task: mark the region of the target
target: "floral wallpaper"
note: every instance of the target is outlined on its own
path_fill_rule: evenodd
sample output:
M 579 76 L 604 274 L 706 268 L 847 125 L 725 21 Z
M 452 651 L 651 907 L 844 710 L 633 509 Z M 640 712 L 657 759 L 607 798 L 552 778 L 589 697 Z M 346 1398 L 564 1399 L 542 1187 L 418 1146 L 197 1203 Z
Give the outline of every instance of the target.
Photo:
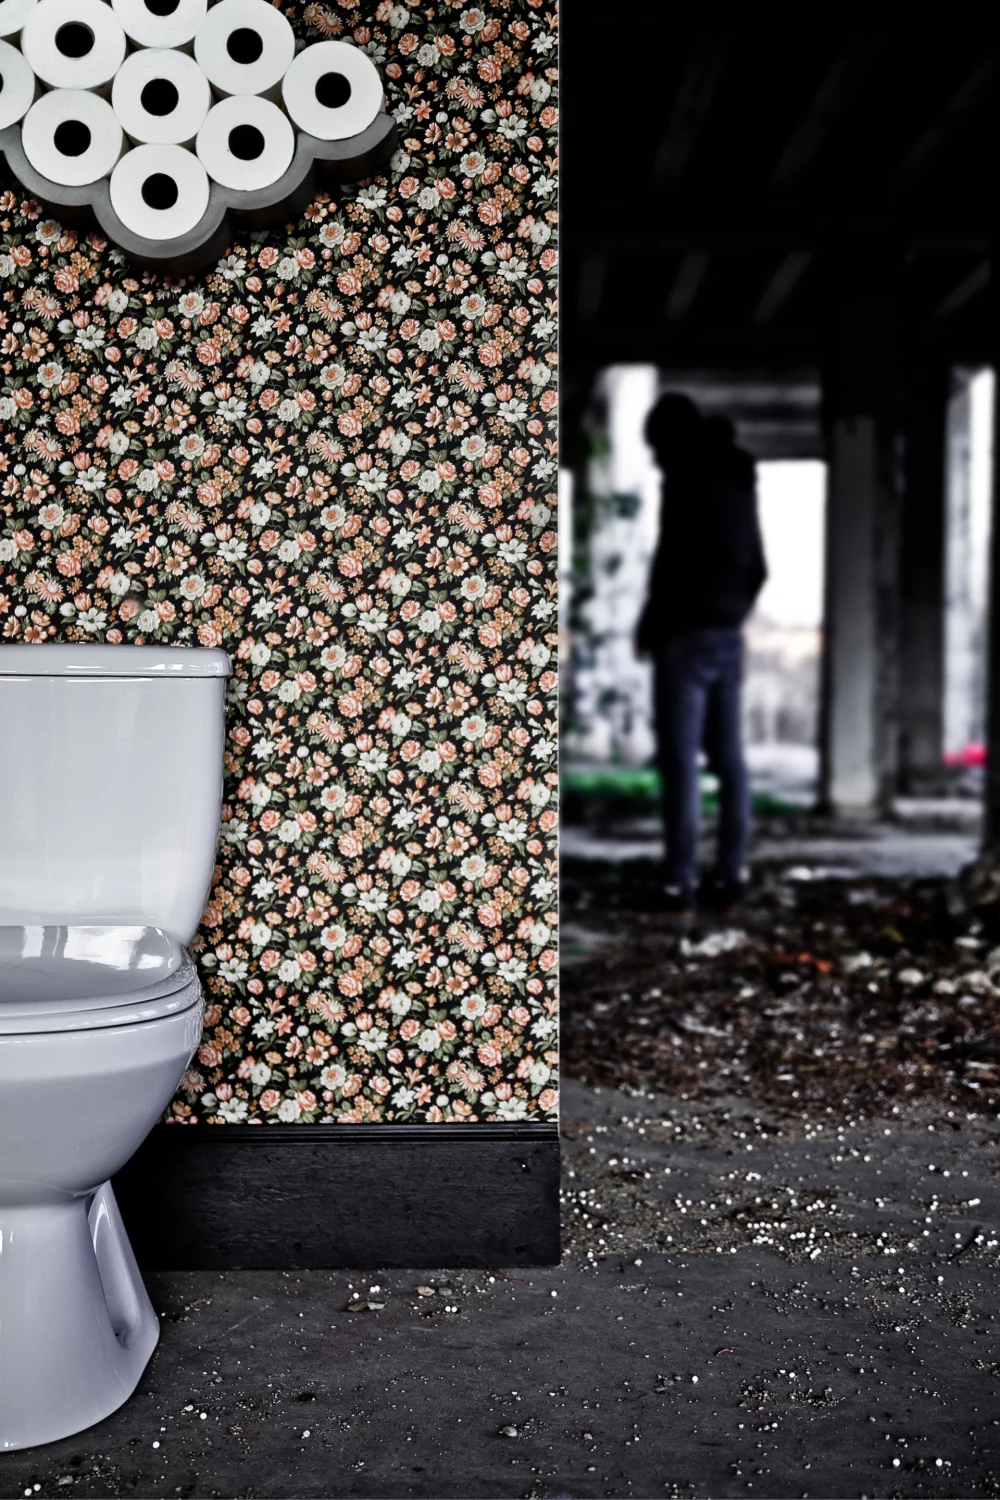
M 368 50 L 382 71 L 400 137 L 390 176 L 336 196 L 320 193 L 302 221 L 234 244 L 227 258 L 196 282 L 169 282 L 138 271 L 98 235 L 63 227 L 5 183 L 0 202 L 0 629 L 4 639 L 221 645 L 233 656 L 222 836 L 213 888 L 194 951 L 208 1002 L 203 1043 L 171 1109 L 176 1123 L 533 1120 L 556 1110 L 555 879 L 555 14 L 542 0 L 404 4 L 334 0 L 285 10 L 304 38 L 343 37 Z

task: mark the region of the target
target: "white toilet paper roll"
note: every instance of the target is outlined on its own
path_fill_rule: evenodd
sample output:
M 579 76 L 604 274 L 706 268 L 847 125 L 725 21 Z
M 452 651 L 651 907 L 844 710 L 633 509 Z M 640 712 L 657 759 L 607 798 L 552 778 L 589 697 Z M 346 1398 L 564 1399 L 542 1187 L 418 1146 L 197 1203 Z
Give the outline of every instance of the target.
M 220 0 L 209 11 L 194 40 L 195 57 L 214 88 L 224 95 L 248 95 L 265 93 L 279 84 L 294 56 L 295 42 L 290 24 L 280 11 L 264 0 Z
M 110 101 L 118 118 L 130 140 L 140 143 L 185 143 L 193 141 L 211 107 L 211 92 L 207 79 L 193 58 L 186 53 L 170 49 L 144 48 L 127 57 L 115 77 Z
M 128 37 L 138 46 L 163 48 L 183 46 L 191 41 L 206 15 L 208 0 L 111 0 L 114 11 Z M 14 0 L 4 0 L 5 4 Z
M 0 130 L 20 121 L 34 101 L 38 87 L 37 79 L 19 50 L 8 42 L 0 40 Z
M 45 93 L 30 107 L 23 121 L 21 133 L 23 149 L 32 166 L 51 181 L 67 186 L 87 185 L 107 175 L 117 162 L 123 147 L 123 132 L 110 104 L 98 95 L 87 91 L 65 89 Z M 46 0 L 46 4 L 55 4 L 58 0 Z
M 228 188 L 250 191 L 268 186 L 282 177 L 291 163 L 295 146 L 294 130 L 286 115 L 276 104 L 257 96 L 234 96 L 221 101 L 211 109 L 197 137 L 196 151 L 207 172 L 215 181 Z
M 27 15 L 21 34 L 21 50 L 41 81 L 52 88 L 81 89 L 99 88 L 111 80 L 124 59 L 126 47 L 125 33 L 109 5 L 100 0 L 44 0 Z
M 308 46 L 295 57 L 282 81 L 282 97 L 285 108 L 300 130 L 324 140 L 342 140 L 365 130 L 377 117 L 383 102 L 383 87 L 379 73 L 367 55 L 352 45 L 332 39 Z
M 144 144 L 134 148 L 122 157 L 111 176 L 110 195 L 112 206 L 124 225 L 135 233 L 155 241 L 168 241 L 184 235 L 199 223 L 209 204 L 210 186 L 205 169 L 193 153 L 176 144 Z
M 28 16 L 35 7 L 37 0 L 0 0 L 0 38 L 15 36 L 20 32 Z

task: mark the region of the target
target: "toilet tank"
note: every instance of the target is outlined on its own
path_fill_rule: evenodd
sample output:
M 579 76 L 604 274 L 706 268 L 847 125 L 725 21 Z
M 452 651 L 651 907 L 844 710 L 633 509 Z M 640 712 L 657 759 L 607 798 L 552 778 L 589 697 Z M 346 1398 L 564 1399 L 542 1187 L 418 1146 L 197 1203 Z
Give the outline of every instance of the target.
M 214 867 L 220 819 L 226 678 L 232 673 L 228 657 L 220 650 L 46 643 L 0 646 L 0 925 L 124 924 L 158 927 L 185 944 L 194 934 L 203 911 Z

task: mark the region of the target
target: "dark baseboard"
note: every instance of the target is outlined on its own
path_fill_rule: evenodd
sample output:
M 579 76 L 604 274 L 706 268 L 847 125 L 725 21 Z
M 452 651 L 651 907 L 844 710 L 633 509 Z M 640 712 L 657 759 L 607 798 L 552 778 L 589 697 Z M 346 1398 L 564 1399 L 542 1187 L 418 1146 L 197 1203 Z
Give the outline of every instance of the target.
M 555 1125 L 158 1126 L 113 1183 L 139 1265 L 145 1269 L 494 1267 L 555 1264 L 559 1257 L 559 1139 Z

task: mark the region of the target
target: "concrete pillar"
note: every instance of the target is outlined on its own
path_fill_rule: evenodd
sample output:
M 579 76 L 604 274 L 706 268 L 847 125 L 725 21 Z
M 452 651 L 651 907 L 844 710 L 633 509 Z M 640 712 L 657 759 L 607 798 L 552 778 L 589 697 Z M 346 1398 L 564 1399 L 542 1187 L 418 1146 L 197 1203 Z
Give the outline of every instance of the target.
M 954 372 L 954 387 L 948 409 L 947 510 L 947 543 L 945 551 L 945 601 L 943 746 L 946 754 L 959 755 L 986 742 L 987 692 L 987 622 L 989 610 L 990 482 L 989 468 L 990 430 L 991 382 L 971 371 L 959 369 Z
M 835 815 L 856 818 L 876 817 L 889 803 L 896 780 L 896 705 L 898 674 L 898 550 L 899 514 L 897 472 L 897 302 L 900 276 L 896 246 L 887 239 L 846 238 L 827 255 L 827 334 L 823 397 L 828 461 L 827 560 L 821 755 L 823 804 Z
M 899 698 L 899 789 L 910 795 L 931 795 L 943 790 L 943 731 L 945 592 L 946 438 L 948 415 L 949 372 L 942 362 L 923 362 L 910 373 L 906 394 L 903 466 L 904 490 L 901 509 L 900 593 L 900 677 L 906 688 Z
M 994 381 L 994 409 L 992 459 L 992 521 L 990 547 L 989 607 L 987 631 L 987 693 L 986 734 L 987 754 L 984 815 L 983 853 L 985 861 L 995 870 L 1000 864 L 1000 442 L 996 439 L 1000 433 L 1000 377 Z M 997 349 L 997 299 L 994 293 L 993 306 L 993 348 Z

